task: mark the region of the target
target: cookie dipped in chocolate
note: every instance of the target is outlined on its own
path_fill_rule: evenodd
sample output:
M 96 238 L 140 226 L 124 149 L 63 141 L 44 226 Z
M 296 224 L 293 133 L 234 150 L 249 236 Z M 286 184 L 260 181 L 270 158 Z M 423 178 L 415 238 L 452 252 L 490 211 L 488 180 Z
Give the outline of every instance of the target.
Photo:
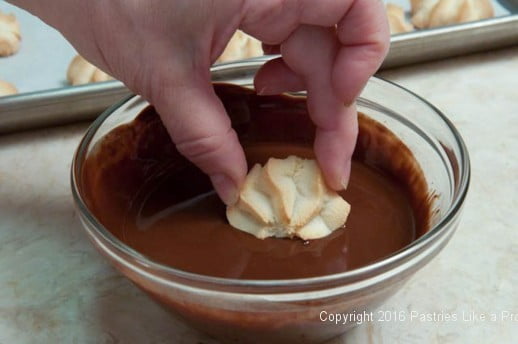
M 148 107 L 132 122 L 121 126 L 108 133 L 96 146 L 85 162 L 82 172 L 84 177 L 83 189 L 88 206 L 99 221 L 120 240 L 137 251 L 155 261 L 177 269 L 212 276 L 245 279 L 287 279 L 320 276 L 342 272 L 363 266 L 381 259 L 403 248 L 428 229 L 431 207 L 424 177 L 408 148 L 382 125 L 360 114 L 359 138 L 352 165 L 351 177 L 348 189 L 340 194 L 351 204 L 351 212 L 345 226 L 327 237 L 309 241 L 270 238 L 262 240 L 231 227 L 225 217 L 225 206 L 216 196 L 207 177 L 177 152 L 153 107 Z M 312 145 L 315 129 L 307 114 L 305 98 L 288 96 L 257 96 L 253 91 L 236 86 L 220 84 L 215 86 L 218 95 L 222 100 L 244 147 L 249 166 L 258 163 L 264 164 L 270 157 L 283 158 L 292 155 L 313 159 Z

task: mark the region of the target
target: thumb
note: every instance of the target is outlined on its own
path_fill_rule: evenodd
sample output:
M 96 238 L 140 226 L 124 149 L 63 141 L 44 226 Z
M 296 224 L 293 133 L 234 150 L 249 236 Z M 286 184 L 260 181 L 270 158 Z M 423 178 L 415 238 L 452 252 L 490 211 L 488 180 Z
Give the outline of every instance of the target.
M 207 76 L 198 76 L 191 74 L 183 78 L 173 78 L 161 84 L 161 88 L 152 101 L 179 152 L 209 176 L 216 191 L 224 203 L 231 205 L 237 201 L 239 188 L 245 177 L 247 169 L 244 153 L 236 133 L 231 126 L 231 122 L 220 100 L 215 93 L 207 72 Z

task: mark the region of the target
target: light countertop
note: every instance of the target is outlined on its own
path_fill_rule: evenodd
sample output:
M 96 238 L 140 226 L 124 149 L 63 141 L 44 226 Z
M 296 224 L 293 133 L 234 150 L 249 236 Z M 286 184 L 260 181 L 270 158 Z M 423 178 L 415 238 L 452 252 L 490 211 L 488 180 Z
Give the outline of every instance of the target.
M 406 321 L 373 322 L 363 324 L 331 343 L 510 343 L 518 337 L 518 48 L 509 49 L 387 71 L 381 75 L 416 92 L 444 111 L 458 128 L 467 143 L 472 163 L 472 182 L 460 227 L 446 248 L 429 264 L 415 275 L 406 286 L 379 309 L 405 313 Z M 0 136 L 0 343 L 140 343 L 213 344 L 218 343 L 175 321 L 100 257 L 88 240 L 75 214 L 69 184 L 69 172 L 73 153 L 86 128 L 84 124 Z M 457 314 L 457 321 L 410 320 L 411 315 L 435 314 Z

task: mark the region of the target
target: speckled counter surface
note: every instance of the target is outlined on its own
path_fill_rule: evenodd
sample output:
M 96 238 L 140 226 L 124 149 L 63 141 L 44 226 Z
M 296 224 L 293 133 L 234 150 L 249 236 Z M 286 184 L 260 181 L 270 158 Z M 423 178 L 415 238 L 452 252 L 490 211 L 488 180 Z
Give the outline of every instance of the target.
M 415 91 L 443 110 L 459 129 L 467 144 L 472 160 L 472 183 L 461 225 L 449 244 L 438 257 L 416 274 L 406 286 L 380 309 L 406 315 L 400 320 L 367 322 L 331 343 L 512 343 L 518 336 L 518 48 L 514 48 L 383 72 L 383 76 Z M 85 129 L 85 124 L 0 136 L 0 343 L 197 343 L 212 344 L 216 342 L 178 323 L 111 267 L 98 255 L 84 233 L 75 214 L 69 184 L 69 172 L 72 155 Z M 455 322 L 437 318 L 447 313 L 456 315 Z M 422 314 L 428 317 L 435 315 L 436 319 L 421 319 Z

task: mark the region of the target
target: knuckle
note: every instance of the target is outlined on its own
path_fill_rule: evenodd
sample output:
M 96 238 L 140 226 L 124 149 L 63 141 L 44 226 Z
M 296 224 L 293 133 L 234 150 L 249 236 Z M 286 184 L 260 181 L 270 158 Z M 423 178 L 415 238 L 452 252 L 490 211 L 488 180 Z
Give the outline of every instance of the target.
M 300 0 L 264 0 L 260 1 L 254 0 L 247 0 L 243 10 L 243 19 L 241 23 L 241 28 L 248 33 L 268 44 L 279 44 L 286 39 L 296 25 L 300 10 Z
M 235 138 L 235 133 L 230 127 L 229 130 L 222 134 L 215 134 L 207 136 L 188 139 L 176 145 L 178 151 L 192 161 L 198 163 L 212 159 L 222 154 L 227 143 Z

